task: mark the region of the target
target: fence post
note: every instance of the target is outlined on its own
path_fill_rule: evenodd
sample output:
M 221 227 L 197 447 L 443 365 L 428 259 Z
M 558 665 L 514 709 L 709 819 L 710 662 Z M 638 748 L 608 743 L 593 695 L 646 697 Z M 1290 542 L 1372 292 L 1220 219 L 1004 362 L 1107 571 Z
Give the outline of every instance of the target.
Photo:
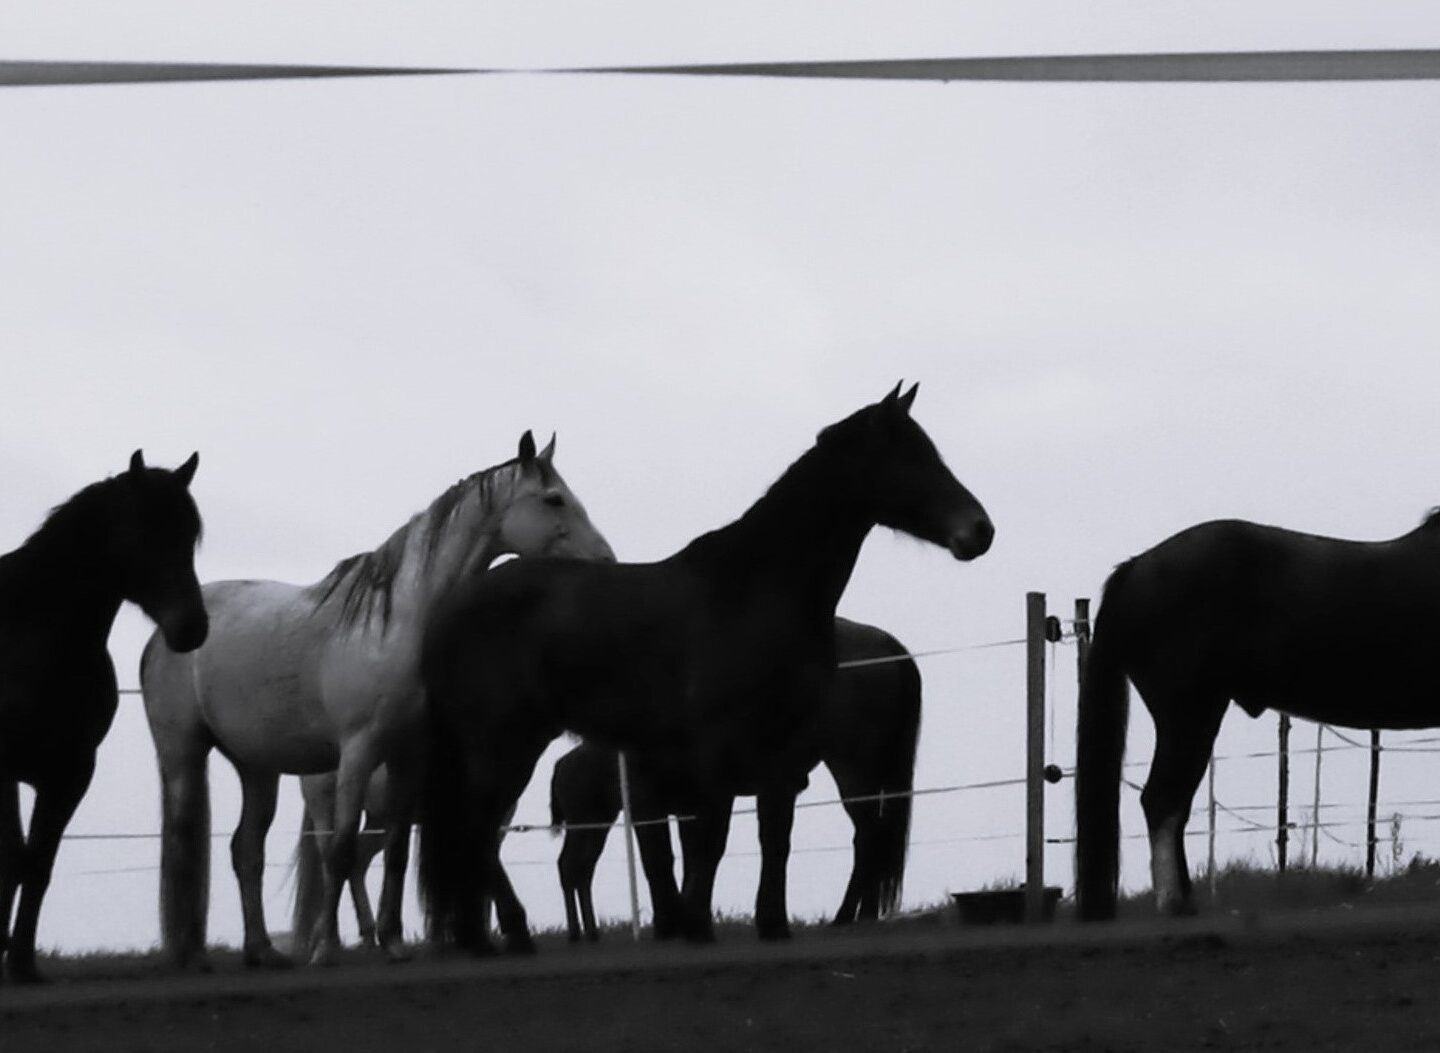
M 635 854 L 635 838 L 632 812 L 631 807 L 627 760 L 624 752 L 619 752 L 618 757 L 618 767 L 625 832 L 625 839 L 631 910 L 632 938 L 638 942 L 640 938 L 639 904 Z
M 1208 831 L 1207 864 L 1208 881 L 1211 903 L 1214 904 L 1216 898 L 1218 882 L 1216 867 L 1216 834 L 1217 804 L 1215 790 L 1216 761 L 1212 752 L 1208 767 Z
M 1287 868 L 1288 832 L 1288 806 L 1289 766 L 1288 745 L 1290 730 L 1290 717 L 1282 712 L 1279 718 L 1278 741 L 1278 761 L 1277 832 L 1276 837 L 1278 870 L 1283 873 Z
M 1045 893 L 1044 864 L 1044 786 L 1045 669 L 1046 597 L 1042 592 L 1028 592 L 1026 598 L 1027 622 L 1027 658 L 1026 869 L 1025 915 L 1027 922 L 1043 921 Z
M 1314 770 L 1314 783 L 1311 838 L 1311 868 L 1315 870 L 1318 866 L 1318 852 L 1320 828 L 1321 773 L 1323 750 L 1323 740 L 1324 724 L 1316 724 L 1316 752 Z
M 1073 627 L 1077 651 L 1077 679 L 1083 686 L 1084 672 L 1091 640 L 1090 603 L 1089 598 L 1077 598 L 1074 602 L 1074 623 Z
M 1376 847 L 1376 818 L 1378 791 L 1381 742 L 1379 729 L 1371 729 L 1369 783 L 1367 810 L 1367 832 L 1366 873 L 1367 881 L 1374 878 Z

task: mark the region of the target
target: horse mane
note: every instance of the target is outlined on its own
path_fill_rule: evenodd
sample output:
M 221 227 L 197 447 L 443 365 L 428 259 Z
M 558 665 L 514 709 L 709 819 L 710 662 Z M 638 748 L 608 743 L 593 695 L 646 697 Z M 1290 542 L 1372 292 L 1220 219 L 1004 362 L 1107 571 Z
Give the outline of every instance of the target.
M 1428 531 L 1440 526 L 1440 506 L 1436 506 L 1431 508 L 1426 514 L 1419 527 L 1420 531 Z
M 878 407 L 871 404 L 822 429 L 815 442 L 784 470 L 759 498 L 737 519 L 726 525 L 696 537 L 681 552 L 688 556 L 704 557 L 728 551 L 731 545 L 744 545 L 753 532 L 772 529 L 779 516 L 804 516 L 812 505 L 807 495 L 820 492 L 843 482 L 836 464 L 843 459 L 847 445 L 865 441 Z M 933 442 L 915 425 L 910 441 L 922 441 L 938 459 Z
M 378 614 L 382 630 L 388 627 L 393 608 L 393 587 L 403 564 L 408 542 L 420 530 L 422 568 L 428 571 L 460 505 L 472 494 L 477 494 L 485 507 L 493 505 L 499 495 L 501 479 L 513 480 L 513 470 L 520 462 L 513 459 L 460 479 L 394 532 L 378 547 L 341 560 L 314 588 L 319 594 L 315 602 L 316 612 L 334 597 L 340 604 L 340 626 L 349 628 Z
M 59 504 L 51 508 L 40 525 L 26 540 L 23 547 L 35 548 L 72 542 L 78 544 L 86 542 L 92 524 L 107 521 L 110 503 L 114 500 L 127 476 L 122 473 L 90 483 Z M 203 520 L 193 502 L 188 503 L 195 527 L 197 543 L 203 539 Z M 163 469 L 147 469 L 147 471 L 163 471 Z

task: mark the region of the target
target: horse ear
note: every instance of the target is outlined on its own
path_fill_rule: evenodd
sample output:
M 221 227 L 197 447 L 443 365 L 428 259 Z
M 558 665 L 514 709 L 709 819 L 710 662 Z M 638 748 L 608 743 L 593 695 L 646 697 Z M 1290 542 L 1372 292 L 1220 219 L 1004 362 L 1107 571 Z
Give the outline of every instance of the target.
M 896 383 L 896 385 L 882 400 L 882 404 L 887 405 L 894 403 L 899 397 L 901 389 L 903 385 L 903 380 Z
M 143 457 L 143 453 L 141 449 L 137 449 L 133 453 L 129 463 L 129 472 L 137 477 L 143 473 L 146 469 Z
M 536 448 L 532 432 L 527 429 L 520 438 L 518 450 L 518 458 L 522 466 L 527 468 L 532 465 L 536 457 Z
M 556 434 L 552 432 L 552 436 L 548 443 L 538 454 L 539 459 L 548 463 L 552 461 L 554 456 L 556 444 Z
M 188 489 L 197 469 L 199 457 L 197 450 L 180 466 L 173 473 Z
M 917 393 L 919 385 L 917 381 L 907 392 L 898 399 L 899 408 L 904 411 L 905 414 L 909 414 Z

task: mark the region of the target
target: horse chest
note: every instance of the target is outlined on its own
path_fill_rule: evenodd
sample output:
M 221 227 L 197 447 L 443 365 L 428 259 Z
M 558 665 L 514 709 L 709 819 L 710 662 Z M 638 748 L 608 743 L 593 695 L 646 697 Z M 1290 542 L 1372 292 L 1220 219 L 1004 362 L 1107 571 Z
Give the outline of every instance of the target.
M 119 702 L 112 676 L 108 682 L 102 677 L 79 678 L 72 676 L 58 676 L 42 686 L 30 680 L 6 679 L 0 689 L 0 765 L 23 781 L 32 782 L 57 765 L 92 756 L 110 728 Z

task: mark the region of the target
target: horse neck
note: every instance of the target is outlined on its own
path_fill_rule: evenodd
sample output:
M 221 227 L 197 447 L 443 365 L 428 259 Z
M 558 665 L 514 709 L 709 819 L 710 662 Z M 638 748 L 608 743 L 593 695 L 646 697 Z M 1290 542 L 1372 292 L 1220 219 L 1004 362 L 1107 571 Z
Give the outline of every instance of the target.
M 452 583 L 476 566 L 486 566 L 502 553 L 499 532 L 501 514 L 509 494 L 508 480 L 489 477 L 506 470 L 504 466 L 462 480 L 399 528 L 380 547 L 346 562 L 315 586 L 324 598 L 337 591 L 343 599 L 355 585 L 346 579 L 368 574 L 372 583 L 361 590 L 359 623 L 367 625 L 374 610 L 384 609 L 379 621 L 388 632 L 393 625 L 407 626 L 417 632 L 425 612 Z
M 734 579 L 756 581 L 768 590 L 781 589 L 804 601 L 821 602 L 831 616 L 850 578 L 864 541 L 876 520 L 858 494 L 816 448 L 801 457 L 738 521 L 698 539 L 678 555 L 715 564 L 717 574 Z
M 409 541 L 415 551 L 407 551 L 407 563 L 416 568 L 415 587 L 422 603 L 432 602 L 454 582 L 478 567 L 486 567 L 507 550 L 501 534 L 501 522 L 518 480 L 519 466 L 508 463 L 470 477 L 458 484 L 463 490 L 456 499 L 438 498 L 423 514 L 426 521 Z
M 19 549 L 5 557 L 6 569 L 3 592 L 12 604 L 22 604 L 35 616 L 62 623 L 104 640 L 108 636 L 123 599 L 119 573 L 104 556 L 104 540 L 98 527 L 103 518 L 92 513 L 77 521 L 80 510 L 60 510 Z

